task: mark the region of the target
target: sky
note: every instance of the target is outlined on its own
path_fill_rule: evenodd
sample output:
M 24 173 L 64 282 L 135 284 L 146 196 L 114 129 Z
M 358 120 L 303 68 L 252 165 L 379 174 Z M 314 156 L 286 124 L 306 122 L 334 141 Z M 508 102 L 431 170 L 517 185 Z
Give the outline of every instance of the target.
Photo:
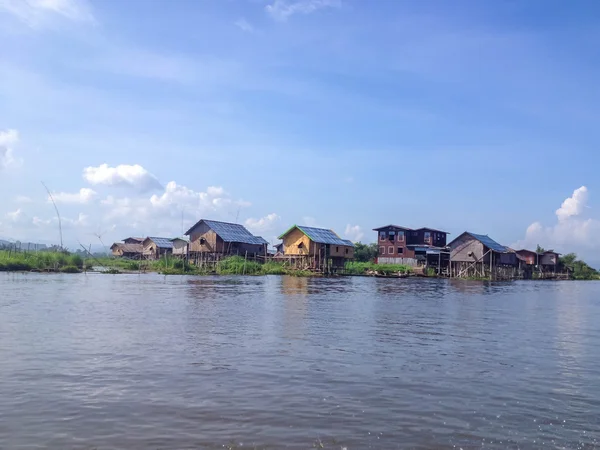
M 369 243 L 377 238 L 373 228 L 391 223 L 409 227 L 426 226 L 446 230 L 454 237 L 466 230 L 487 235 L 505 245 L 534 248 L 537 244 L 600 262 L 599 141 L 600 95 L 599 4 L 595 2 L 521 1 L 484 2 L 474 1 L 255 0 L 0 0 L 0 227 L 0 238 L 58 243 L 57 218 L 42 181 L 51 192 L 62 218 L 63 240 L 67 247 L 118 241 L 128 236 L 178 236 L 201 218 L 238 222 L 272 242 L 293 223 L 331 228 L 344 237 Z

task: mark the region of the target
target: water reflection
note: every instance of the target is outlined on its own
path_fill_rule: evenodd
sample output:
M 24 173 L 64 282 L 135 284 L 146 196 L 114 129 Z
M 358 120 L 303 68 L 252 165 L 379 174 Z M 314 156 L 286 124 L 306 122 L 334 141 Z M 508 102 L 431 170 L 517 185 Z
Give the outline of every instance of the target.
M 591 283 L 481 283 L 447 280 L 357 278 L 315 279 L 287 277 L 161 277 L 147 274 L 121 277 L 10 275 L 0 278 L 0 351 L 0 448 L 242 448 L 320 448 L 393 448 L 595 448 L 600 414 L 600 322 L 599 285 Z

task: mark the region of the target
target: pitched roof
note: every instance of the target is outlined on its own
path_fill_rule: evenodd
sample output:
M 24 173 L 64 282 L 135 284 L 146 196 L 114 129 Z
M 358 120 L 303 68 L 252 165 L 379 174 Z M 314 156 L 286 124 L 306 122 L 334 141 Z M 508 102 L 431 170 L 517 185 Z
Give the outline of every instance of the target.
M 294 225 L 280 236 L 279 239 L 283 239 L 284 236 L 294 229 L 298 229 L 312 240 L 313 242 L 323 244 L 339 245 L 350 246 L 354 247 L 354 245 L 351 241 L 342 239 L 332 230 L 312 227 Z
M 225 242 L 231 242 L 248 244 L 253 245 L 265 245 L 269 243 L 266 240 L 259 236 L 255 236 L 246 229 L 243 225 L 218 221 L 201 219 L 184 234 L 186 235 L 190 235 L 193 229 L 197 227 L 200 223 L 204 223 L 220 237 Z
M 496 252 L 504 253 L 508 252 L 508 248 L 498 243 L 486 235 L 477 234 L 466 231 L 459 236 L 455 239 L 449 244 L 450 246 L 454 242 L 461 237 L 466 234 L 470 236 L 483 244 L 483 245 Z
M 140 242 L 138 243 L 142 243 L 145 239 L 140 237 L 128 237 L 124 239 L 123 240 L 123 241 L 128 240 L 134 240 Z
M 422 231 L 420 230 L 427 231 L 436 232 L 440 233 L 449 234 L 451 233 L 444 231 L 427 227 L 423 227 L 419 228 L 415 231 Z
M 410 228 L 396 225 L 390 224 L 391 225 L 381 226 L 383 227 L 374 228 L 373 231 L 378 231 L 389 228 L 394 228 L 403 230 L 408 231 L 412 231 L 412 229 Z
M 171 249 L 173 248 L 173 243 L 170 238 L 156 237 L 148 237 L 145 239 L 148 239 L 154 242 L 158 248 Z
M 117 249 L 122 250 L 123 253 L 141 253 L 143 252 L 143 248 L 142 244 L 131 244 L 119 243 L 115 243 L 110 247 L 112 251 L 116 246 Z

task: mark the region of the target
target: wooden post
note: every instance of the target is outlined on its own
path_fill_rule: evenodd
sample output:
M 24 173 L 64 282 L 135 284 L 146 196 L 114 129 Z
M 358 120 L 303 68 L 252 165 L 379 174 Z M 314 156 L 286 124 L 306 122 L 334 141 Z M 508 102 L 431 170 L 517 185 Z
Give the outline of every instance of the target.
M 490 253 L 490 280 L 493 280 L 493 250 L 491 250 Z
M 246 267 L 247 256 L 248 252 L 246 250 L 245 255 L 243 270 L 243 275 L 245 275 L 245 271 Z

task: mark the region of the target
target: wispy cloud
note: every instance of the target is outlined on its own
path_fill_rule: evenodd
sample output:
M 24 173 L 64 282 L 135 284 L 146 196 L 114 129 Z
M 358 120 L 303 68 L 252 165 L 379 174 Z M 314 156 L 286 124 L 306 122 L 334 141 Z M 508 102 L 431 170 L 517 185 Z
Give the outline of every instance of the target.
M 253 25 L 249 23 L 246 19 L 242 18 L 240 18 L 233 24 L 240 29 L 245 32 L 251 33 L 255 32 L 255 29 Z
M 32 28 L 38 27 L 46 23 L 54 17 L 60 17 L 77 22 L 94 22 L 95 20 L 88 3 L 84 0 L 0 0 L 0 11 L 4 11 L 12 15 Z
M 73 193 L 60 192 L 58 193 L 53 193 L 52 197 L 56 203 L 79 204 L 86 204 L 90 203 L 97 197 L 97 193 L 93 190 L 88 188 L 81 188 L 79 192 Z M 49 203 L 51 200 L 49 197 L 48 199 Z
M 18 164 L 18 160 L 14 157 L 14 146 L 18 143 L 19 137 L 17 130 L 10 129 L 5 131 L 0 131 L 0 170 L 9 168 Z
M 246 227 L 252 231 L 256 232 L 260 232 L 269 231 L 273 229 L 276 224 L 281 220 L 280 216 L 275 213 L 271 213 L 266 216 L 259 219 L 250 218 L 245 221 Z
M 348 224 L 346 227 L 344 235 L 346 238 L 354 242 L 358 242 L 359 241 L 364 237 L 364 233 L 362 229 L 359 225 L 352 225 Z
M 274 19 L 278 21 L 285 21 L 292 16 L 296 14 L 301 14 L 306 15 L 325 8 L 339 8 L 342 4 L 342 0 L 298 0 L 294 1 L 286 0 L 274 0 L 273 3 L 268 4 L 265 8 L 266 12 Z

